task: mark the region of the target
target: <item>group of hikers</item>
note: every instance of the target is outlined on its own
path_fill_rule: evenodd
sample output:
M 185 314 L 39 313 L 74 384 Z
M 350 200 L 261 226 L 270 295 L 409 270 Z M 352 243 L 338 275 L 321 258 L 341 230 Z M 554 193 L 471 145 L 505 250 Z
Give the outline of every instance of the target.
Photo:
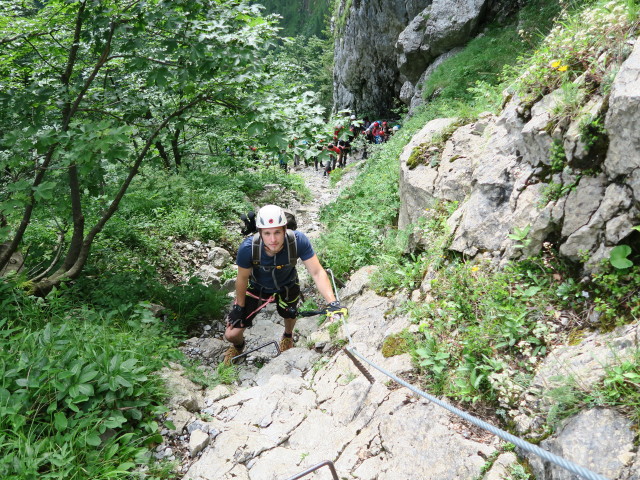
M 331 318 L 341 317 L 347 314 L 347 309 L 342 306 L 336 297 L 327 273 L 320 263 L 307 236 L 298 230 L 294 218 L 277 205 L 265 205 L 256 212 L 241 216 L 246 226 L 242 232 L 246 237 L 239 247 L 236 259 L 238 271 L 235 283 L 235 300 L 227 316 L 224 339 L 231 344 L 224 355 L 224 363 L 228 365 L 243 353 L 245 346 L 244 331 L 253 326 L 253 321 L 257 314 L 270 303 L 275 303 L 277 312 L 283 318 L 284 330 L 279 345 L 280 351 L 286 351 L 294 346 L 293 336 L 301 293 L 296 265 L 299 258 L 312 278 L 318 291 L 326 303 L 325 314 Z M 361 135 L 365 138 L 365 153 L 367 143 L 384 143 L 399 128 L 399 124 L 390 129 L 387 121 L 376 120 L 372 122 L 366 117 L 360 122 L 355 115 L 350 115 L 347 127 L 336 125 L 331 143 L 309 146 L 317 154 L 311 156 L 316 170 L 321 167 L 326 177 L 337 167 L 345 167 L 353 141 Z M 288 170 L 287 154 L 283 149 L 278 157 L 279 164 L 284 170 Z M 329 157 L 323 163 L 320 152 L 329 151 Z M 300 156 L 294 156 L 294 166 L 300 165 Z M 256 149 L 251 147 L 252 155 L 256 155 Z
M 329 176 L 331 172 L 337 168 L 342 168 L 346 166 L 349 155 L 352 151 L 352 144 L 361 134 L 365 140 L 365 153 L 364 158 L 366 158 L 366 144 L 377 144 L 386 142 L 394 132 L 400 129 L 399 125 L 391 127 L 388 121 L 378 120 L 371 122 L 367 116 L 361 120 L 357 120 L 355 115 L 349 116 L 348 131 L 344 131 L 345 127 L 339 124 L 334 127 L 333 137 L 327 145 L 324 140 L 319 140 L 315 147 L 309 146 L 313 151 L 311 158 L 304 162 L 306 166 L 314 165 L 316 171 L 322 171 L 324 176 Z M 289 155 L 286 150 L 281 150 L 278 156 L 278 163 L 282 169 L 288 172 L 290 156 L 292 156 L 294 168 L 301 165 L 301 157 L 297 154 Z M 328 158 L 324 162 L 321 152 L 328 151 Z M 310 145 L 305 140 L 304 145 Z

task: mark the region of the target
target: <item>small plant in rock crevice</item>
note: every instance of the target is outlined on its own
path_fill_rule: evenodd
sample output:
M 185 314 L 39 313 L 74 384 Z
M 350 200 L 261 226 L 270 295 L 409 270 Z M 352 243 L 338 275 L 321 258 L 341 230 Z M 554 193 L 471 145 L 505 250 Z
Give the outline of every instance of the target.
M 565 167 L 567 163 L 567 160 L 562 140 L 554 140 L 551 145 L 550 156 L 550 165 L 552 173 L 557 173 L 562 171 Z
M 604 119 L 602 115 L 594 117 L 587 115 L 580 119 L 578 127 L 579 131 L 580 139 L 583 143 L 587 152 L 592 153 L 595 151 L 596 155 L 604 156 L 605 153 L 608 147 L 608 138 L 604 123 Z
M 551 405 L 547 415 L 547 421 L 551 429 L 557 428 L 563 420 L 583 410 L 598 407 L 616 407 L 625 412 L 637 427 L 640 426 L 640 350 L 637 349 L 624 359 L 617 358 L 612 364 L 605 366 L 605 376 L 587 391 L 581 387 L 579 380 L 572 377 L 558 378 L 556 382 L 562 380 L 562 384 L 550 390 L 547 395 Z

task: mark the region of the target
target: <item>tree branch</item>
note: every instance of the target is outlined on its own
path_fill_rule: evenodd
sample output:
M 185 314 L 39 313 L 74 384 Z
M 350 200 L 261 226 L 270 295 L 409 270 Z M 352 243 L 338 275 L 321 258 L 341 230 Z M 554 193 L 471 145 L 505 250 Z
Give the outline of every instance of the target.
M 141 56 L 137 55 L 131 55 L 119 54 L 117 55 L 113 55 L 108 58 L 108 60 L 116 59 L 121 58 L 140 58 L 148 60 L 153 63 L 169 66 L 176 67 L 179 65 L 174 62 L 170 62 L 150 57 Z
M 139 153 L 127 177 L 124 181 L 115 197 L 107 209 L 99 220 L 84 239 L 81 252 L 75 263 L 68 271 L 64 272 L 59 270 L 48 279 L 44 279 L 35 285 L 34 289 L 37 293 L 46 295 L 50 291 L 53 286 L 58 284 L 65 279 L 72 279 L 77 278 L 84 266 L 88 257 L 92 243 L 97 234 L 101 232 L 107 222 L 114 214 L 117 210 L 122 199 L 133 179 L 137 174 L 141 164 L 160 132 L 167 127 L 171 120 L 181 115 L 201 102 L 207 99 L 203 96 L 198 96 L 190 102 L 173 112 L 164 119 L 149 136 L 143 148 Z

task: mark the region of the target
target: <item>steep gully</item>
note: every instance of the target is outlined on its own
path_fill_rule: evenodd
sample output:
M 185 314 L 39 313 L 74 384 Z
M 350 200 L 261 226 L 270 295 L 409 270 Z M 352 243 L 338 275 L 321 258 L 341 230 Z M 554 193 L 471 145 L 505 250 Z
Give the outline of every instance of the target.
M 163 431 L 166 441 L 155 450 L 158 457 L 176 461 L 178 478 L 195 480 L 234 479 L 260 480 L 288 478 L 324 461 L 333 462 L 340 477 L 372 480 L 490 478 L 481 476 L 487 459 L 498 458 L 489 474 L 500 475 L 517 459 L 509 452 L 500 454 L 500 442 L 497 438 L 478 430 L 407 390 L 399 388 L 376 370 L 371 372 L 376 381 L 371 385 L 339 347 L 340 332 L 335 338 L 327 325 L 318 325 L 317 318 L 301 318 L 296 327 L 296 347 L 276 357 L 273 346 L 254 352 L 239 367 L 239 379 L 236 384 L 204 389 L 186 379 L 183 370 L 177 365 L 162 372 L 172 393 L 168 418 L 177 428 Z M 404 299 L 381 297 L 366 287 L 372 268 L 365 268 L 355 273 L 339 294 L 350 310 L 349 330 L 358 351 L 395 375 L 406 378 L 413 371 L 408 354 L 385 358 L 378 351 L 387 335 L 414 328 L 405 316 L 393 313 Z M 309 167 L 299 170 L 312 193 L 312 202 L 294 207 L 300 230 L 309 232 L 312 239 L 320 230 L 319 207 L 330 202 L 357 173 L 357 165 L 334 189 L 330 188 L 328 179 Z M 186 354 L 202 362 L 201 370 L 214 369 L 226 345 L 221 339 L 222 324 L 204 325 L 201 336 L 190 339 L 183 348 Z M 270 305 L 247 333 L 248 349 L 279 338 L 282 330 L 281 321 Z M 329 472 L 323 469 L 307 478 L 328 478 Z M 301 279 L 308 292 L 314 291 L 304 275 Z

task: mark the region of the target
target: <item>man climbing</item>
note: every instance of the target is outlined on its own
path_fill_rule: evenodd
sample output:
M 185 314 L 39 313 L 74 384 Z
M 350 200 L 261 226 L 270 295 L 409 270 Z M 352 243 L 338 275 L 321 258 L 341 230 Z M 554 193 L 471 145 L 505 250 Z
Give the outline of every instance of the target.
M 293 347 L 293 331 L 296 321 L 300 290 L 296 268 L 297 258 L 300 258 L 311 276 L 319 292 L 328 304 L 327 314 L 331 316 L 344 315 L 348 312 L 336 299 L 327 274 L 315 254 L 307 236 L 301 232 L 287 229 L 287 218 L 282 208 L 274 205 L 267 205 L 260 209 L 255 218 L 258 233 L 245 239 L 239 247 L 236 262 L 238 266 L 235 301 L 227 320 L 224 338 L 232 344 L 225 353 L 224 364 L 230 364 L 233 357 L 241 354 L 245 347 L 244 330 L 252 326 L 253 319 L 262 308 L 272 301 L 276 301 L 277 311 L 284 320 L 284 331 L 279 350 L 284 351 Z

